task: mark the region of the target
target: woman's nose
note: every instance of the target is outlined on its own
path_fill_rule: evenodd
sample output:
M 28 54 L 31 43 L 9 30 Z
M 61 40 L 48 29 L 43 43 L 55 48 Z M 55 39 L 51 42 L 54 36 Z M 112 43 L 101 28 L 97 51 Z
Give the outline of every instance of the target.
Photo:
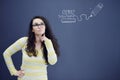
M 40 26 L 39 24 L 38 28 L 42 27 Z

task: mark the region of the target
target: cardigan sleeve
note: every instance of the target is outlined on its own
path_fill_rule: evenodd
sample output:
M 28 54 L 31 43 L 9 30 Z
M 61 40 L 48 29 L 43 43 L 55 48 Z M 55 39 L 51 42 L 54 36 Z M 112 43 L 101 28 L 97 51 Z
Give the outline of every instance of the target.
M 15 67 L 12 60 L 11 56 L 17 52 L 17 51 L 21 50 L 24 45 L 26 41 L 27 37 L 23 37 L 19 39 L 11 45 L 4 51 L 3 56 L 6 64 L 11 75 L 15 75 L 17 71 L 15 68 Z
M 54 49 L 52 42 L 50 39 L 46 38 L 45 43 L 48 53 L 48 60 L 49 64 L 54 65 L 57 61 L 57 56 Z

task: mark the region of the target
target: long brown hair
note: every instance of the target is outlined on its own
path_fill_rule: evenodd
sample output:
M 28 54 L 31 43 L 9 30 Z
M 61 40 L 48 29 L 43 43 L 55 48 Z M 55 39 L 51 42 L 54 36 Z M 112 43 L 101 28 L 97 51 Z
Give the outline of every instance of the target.
M 34 45 L 35 40 L 35 36 L 34 32 L 32 32 L 33 27 L 32 24 L 34 19 L 38 18 L 42 20 L 43 20 L 43 21 L 45 24 L 46 29 L 45 32 L 45 36 L 50 39 L 51 39 L 51 40 L 53 44 L 53 46 L 55 50 L 56 55 L 59 56 L 59 46 L 56 38 L 55 37 L 55 36 L 52 31 L 50 26 L 49 23 L 45 17 L 41 16 L 36 16 L 32 18 L 29 25 L 28 37 L 26 51 L 28 55 L 28 56 L 32 57 L 30 56 L 35 56 L 36 58 L 37 54 L 37 51 L 35 49 L 35 43 Z M 45 45 L 43 41 L 42 45 L 43 47 L 43 55 L 46 61 L 47 64 L 48 62 L 47 53 L 48 53 Z

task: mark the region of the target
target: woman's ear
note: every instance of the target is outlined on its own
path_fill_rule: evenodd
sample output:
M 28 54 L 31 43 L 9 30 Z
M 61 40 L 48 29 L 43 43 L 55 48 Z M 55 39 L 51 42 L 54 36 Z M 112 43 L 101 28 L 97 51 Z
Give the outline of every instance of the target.
M 34 30 L 31 31 L 34 32 Z

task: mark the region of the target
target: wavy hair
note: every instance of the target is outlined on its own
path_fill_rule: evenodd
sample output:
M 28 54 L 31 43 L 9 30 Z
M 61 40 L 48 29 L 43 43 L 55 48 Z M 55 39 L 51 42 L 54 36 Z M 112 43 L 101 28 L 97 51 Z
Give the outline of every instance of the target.
M 28 37 L 26 51 L 28 55 L 28 56 L 32 57 L 30 56 L 35 56 L 36 57 L 38 53 L 36 49 L 35 48 L 35 35 L 33 31 L 32 33 L 33 25 L 32 27 L 33 20 L 37 18 L 42 20 L 45 24 L 46 29 L 45 30 L 45 36 L 50 39 L 51 39 L 51 40 L 53 44 L 53 46 L 55 50 L 56 55 L 59 56 L 59 46 L 56 38 L 55 37 L 55 36 L 52 31 L 50 25 L 48 21 L 45 17 L 41 16 L 36 16 L 32 18 L 29 25 Z M 47 53 L 48 53 L 45 45 L 43 41 L 42 43 L 43 51 L 43 55 L 47 64 L 50 64 L 48 62 Z

